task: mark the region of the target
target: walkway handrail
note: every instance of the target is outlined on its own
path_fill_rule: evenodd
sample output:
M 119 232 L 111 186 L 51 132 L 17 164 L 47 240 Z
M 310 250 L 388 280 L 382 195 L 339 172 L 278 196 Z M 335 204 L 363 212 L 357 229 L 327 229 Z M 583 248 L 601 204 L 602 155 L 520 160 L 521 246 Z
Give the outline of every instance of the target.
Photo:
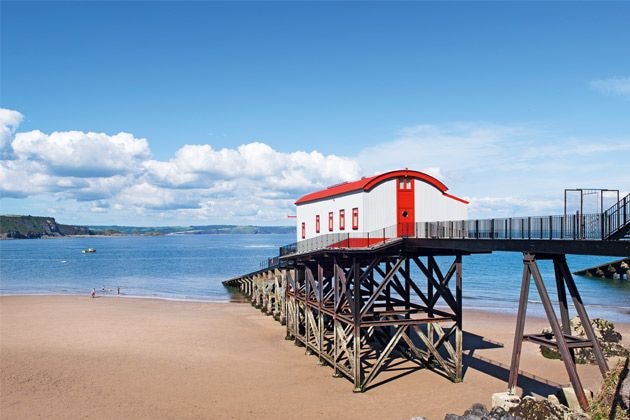
M 281 256 L 314 251 L 329 248 L 372 248 L 402 237 L 424 239 L 467 239 L 520 240 L 599 240 L 606 239 L 605 233 L 609 222 L 605 219 L 606 214 L 581 214 L 577 213 L 572 215 L 540 216 L 427 222 L 422 222 L 400 225 L 395 225 L 374 231 L 357 233 L 353 232 L 328 234 L 305 240 L 281 248 L 280 252 Z M 626 204 L 625 211 L 626 219 L 630 213 Z M 630 197 L 626 200 L 630 205 Z
M 628 194 L 604 212 L 603 215 L 602 225 L 603 238 L 606 239 L 610 238 L 623 229 L 626 229 L 630 223 L 630 194 Z

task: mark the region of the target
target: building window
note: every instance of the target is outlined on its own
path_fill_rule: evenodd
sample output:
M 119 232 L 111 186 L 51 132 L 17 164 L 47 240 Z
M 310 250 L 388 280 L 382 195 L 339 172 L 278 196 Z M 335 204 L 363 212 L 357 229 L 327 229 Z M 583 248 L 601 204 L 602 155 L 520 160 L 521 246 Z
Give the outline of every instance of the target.
M 316 215 L 315 224 L 316 229 L 316 233 L 320 233 L 320 216 L 318 215 Z
M 412 179 L 410 178 L 399 178 L 399 184 L 398 189 L 401 190 L 411 190 L 412 188 Z
M 333 217 L 333 212 L 329 212 L 328 223 L 328 230 L 332 232 L 333 230 L 333 225 L 334 221 Z
M 352 211 L 352 228 L 353 230 L 357 230 L 359 226 L 359 209 L 357 208 L 353 208 Z
M 301 226 L 302 236 L 301 234 L 302 239 L 305 239 L 306 235 L 306 231 L 305 222 L 302 222 Z
M 344 209 L 340 209 L 339 212 L 339 229 L 341 230 L 345 230 L 345 211 Z

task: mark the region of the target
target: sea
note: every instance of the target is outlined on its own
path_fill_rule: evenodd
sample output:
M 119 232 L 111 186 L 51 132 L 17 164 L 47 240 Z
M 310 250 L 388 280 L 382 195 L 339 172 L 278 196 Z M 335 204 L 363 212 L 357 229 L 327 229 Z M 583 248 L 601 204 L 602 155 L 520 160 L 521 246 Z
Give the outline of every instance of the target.
M 228 234 L 224 235 L 184 235 L 97 237 L 73 237 L 31 240 L 0 240 L 0 295 L 77 295 L 88 296 L 94 287 L 99 295 L 218 302 L 239 301 L 237 297 L 222 285 L 223 281 L 258 269 L 270 257 L 277 256 L 279 247 L 295 241 L 295 236 L 290 234 Z M 522 271 L 522 254 L 510 252 L 498 252 L 491 254 L 463 256 L 463 309 L 476 309 L 514 314 L 518 304 Z M 614 280 L 575 276 L 576 283 L 591 318 L 601 317 L 616 322 L 630 323 L 630 283 L 626 280 Z M 570 270 L 575 271 L 618 259 L 614 257 L 568 255 Z M 553 265 L 548 261 L 540 261 L 539 265 L 552 299 L 556 298 Z M 527 314 L 545 315 L 540 300 L 532 281 Z M 441 257 L 440 261 L 444 272 L 448 268 L 449 260 Z M 97 249 L 95 253 L 83 254 L 81 250 L 89 247 Z

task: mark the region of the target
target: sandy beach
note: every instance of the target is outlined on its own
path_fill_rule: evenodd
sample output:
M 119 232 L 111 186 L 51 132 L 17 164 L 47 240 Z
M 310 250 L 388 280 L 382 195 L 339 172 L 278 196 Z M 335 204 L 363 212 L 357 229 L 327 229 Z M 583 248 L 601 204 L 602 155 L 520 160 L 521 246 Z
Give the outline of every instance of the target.
M 505 391 L 515 324 L 513 316 L 464 310 L 465 348 L 465 375 L 463 383 L 456 384 L 428 370 L 401 370 L 386 372 L 379 376 L 378 385 L 363 394 L 354 394 L 349 380 L 332 377 L 332 368 L 318 365 L 316 357 L 305 355 L 305 350 L 285 340 L 285 328 L 248 304 L 207 303 L 107 297 L 93 299 L 80 296 L 2 296 L 0 300 L 0 419 L 61 418 L 117 419 L 121 418 L 300 419 L 331 418 L 356 419 L 408 419 L 421 415 L 432 420 L 443 419 L 446 413 L 461 413 L 476 401 L 489 405 L 491 393 Z M 521 367 L 532 378 L 523 378 L 518 382 L 526 391 L 544 395 L 553 389 L 545 383 L 569 383 L 562 361 L 543 359 L 535 345 L 524 343 Z M 601 379 L 596 366 L 579 366 L 579 372 L 586 388 L 597 388 Z M 528 318 L 525 332 L 539 332 L 545 324 L 541 319 Z M 627 346 L 630 338 L 630 324 L 616 324 Z

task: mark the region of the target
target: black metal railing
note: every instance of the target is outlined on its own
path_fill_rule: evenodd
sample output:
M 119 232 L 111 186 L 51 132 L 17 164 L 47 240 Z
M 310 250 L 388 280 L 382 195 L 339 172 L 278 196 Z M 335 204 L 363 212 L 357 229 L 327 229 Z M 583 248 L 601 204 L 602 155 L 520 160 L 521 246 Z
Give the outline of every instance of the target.
M 431 222 L 419 222 L 417 238 L 454 239 L 516 239 L 539 240 L 556 240 L 561 239 L 568 240 L 589 239 L 593 240 L 602 239 L 601 223 L 602 215 L 598 214 L 577 214 L 565 216 L 544 216 L 469 220 L 459 221 Z
M 327 248 L 371 248 L 401 238 L 440 239 L 486 239 L 557 240 L 597 240 L 606 239 L 605 232 L 605 214 L 576 214 L 570 215 L 542 216 L 429 222 L 405 223 L 365 233 L 339 233 L 322 235 L 283 247 L 280 251 L 281 256 L 314 251 Z
M 325 249 L 346 249 L 373 248 L 401 238 L 436 239 L 520 240 L 601 240 L 610 239 L 615 233 L 627 228 L 630 223 L 630 194 L 602 214 L 577 214 L 568 215 L 521 217 L 409 223 L 403 223 L 368 232 L 355 232 L 326 234 L 284 246 L 279 249 L 279 256 L 261 262 L 261 268 L 271 268 L 279 266 L 281 256 L 305 253 Z
M 602 220 L 602 233 L 604 239 L 615 238 L 619 234 L 624 235 L 622 234 L 628 230 L 630 223 L 630 194 L 628 194 L 604 212 Z

